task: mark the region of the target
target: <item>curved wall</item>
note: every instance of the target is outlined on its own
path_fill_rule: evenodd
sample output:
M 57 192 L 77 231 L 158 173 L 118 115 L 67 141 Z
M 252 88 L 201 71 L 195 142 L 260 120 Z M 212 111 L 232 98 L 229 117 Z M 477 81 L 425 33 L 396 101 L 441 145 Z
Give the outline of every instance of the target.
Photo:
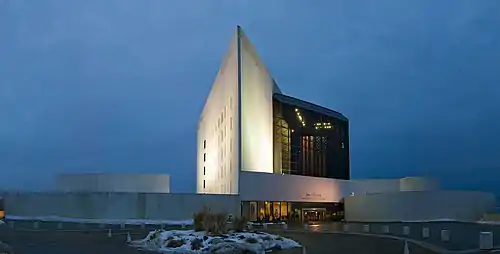
M 170 193 L 170 176 L 166 174 L 62 174 L 57 177 L 57 187 L 59 191 L 71 192 L 74 191 L 97 192 L 128 192 L 151 193 Z
M 495 206 L 495 196 L 490 193 L 471 191 L 403 191 L 401 192 L 396 192 L 351 196 L 345 198 L 345 219 L 348 221 L 364 221 L 368 222 L 393 221 L 416 221 L 425 220 L 448 219 L 464 221 L 478 221 L 484 214 L 493 210 Z

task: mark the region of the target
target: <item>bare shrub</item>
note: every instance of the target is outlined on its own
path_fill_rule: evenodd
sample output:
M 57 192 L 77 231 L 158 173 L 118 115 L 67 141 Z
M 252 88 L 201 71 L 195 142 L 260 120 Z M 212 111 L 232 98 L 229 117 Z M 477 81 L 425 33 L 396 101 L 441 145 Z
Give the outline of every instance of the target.
M 234 217 L 233 222 L 233 230 L 235 230 L 237 232 L 241 232 L 245 230 L 246 228 L 249 220 L 244 217 Z
M 193 218 L 194 230 L 197 231 L 201 231 L 205 230 L 204 225 L 204 219 L 209 212 L 209 208 L 205 206 L 202 210 L 193 214 Z
M 205 206 L 202 210 L 193 214 L 194 225 L 195 231 L 205 231 L 213 235 L 219 235 L 227 233 L 227 214 L 223 213 L 212 213 L 209 208 Z
M 206 232 L 211 234 L 214 235 L 219 235 L 227 233 L 227 215 L 223 213 L 207 213 L 204 218 L 203 221 L 203 227 Z

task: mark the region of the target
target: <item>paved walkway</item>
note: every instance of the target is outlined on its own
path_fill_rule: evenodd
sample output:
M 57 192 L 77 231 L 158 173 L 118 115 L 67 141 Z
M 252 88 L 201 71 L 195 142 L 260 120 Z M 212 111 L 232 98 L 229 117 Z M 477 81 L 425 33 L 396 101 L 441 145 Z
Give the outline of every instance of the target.
M 371 236 L 348 235 L 338 234 L 310 233 L 300 232 L 285 232 L 279 234 L 281 235 L 296 240 L 305 246 L 308 254 L 333 254 L 337 253 L 348 254 L 371 254 L 375 253 L 388 254 L 402 254 L 404 250 L 404 242 L 395 239 L 379 238 Z M 408 246 L 411 254 L 435 254 L 437 253 L 409 242 Z
M 435 246 L 450 253 L 472 253 L 479 248 L 479 233 L 483 231 L 493 232 L 494 240 L 497 248 L 500 248 L 500 227 L 496 225 L 460 222 L 434 222 L 418 223 L 347 223 L 349 233 L 372 234 L 393 237 L 407 238 Z M 329 223 L 325 224 L 308 225 L 306 230 L 303 225 L 289 225 L 287 229 L 295 230 L 317 232 L 330 232 L 345 233 L 342 223 Z M 450 235 L 448 241 L 441 238 L 441 230 L 448 230 Z M 282 226 L 271 225 L 267 227 L 270 229 L 282 230 Z M 422 232 L 425 227 L 429 230 L 429 236 L 424 238 Z M 405 236 L 403 228 L 409 226 L 409 234 Z M 368 225 L 368 232 L 365 231 L 365 225 Z
M 128 254 L 153 254 L 149 252 L 140 251 L 129 247 L 125 244 L 126 236 L 126 232 L 116 233 L 109 239 L 105 231 L 99 232 L 84 233 L 80 232 L 68 232 L 16 231 L 5 230 L 0 233 L 0 239 L 10 245 L 16 253 L 25 254 L 38 254 L 42 253 L 59 254 L 109 254 L 113 253 Z M 404 243 L 393 239 L 381 239 L 369 236 L 340 235 L 315 233 L 295 232 L 280 233 L 280 234 L 298 241 L 306 247 L 308 254 L 333 254 L 337 253 L 356 254 L 371 254 L 375 253 L 390 254 L 402 254 Z M 435 253 L 410 243 L 409 246 L 412 254 L 433 254 Z M 144 237 L 147 232 L 145 231 L 135 230 L 131 236 L 136 239 Z
M 307 228 L 309 232 L 305 232 L 303 225 L 290 225 L 288 231 L 284 231 L 282 226 L 269 226 L 268 230 L 275 230 L 279 234 L 295 239 L 312 249 L 307 253 L 327 253 L 334 250 L 339 251 L 347 248 L 353 251 L 352 253 L 361 253 L 365 249 L 370 249 L 376 245 L 384 246 L 390 251 L 402 250 L 402 241 L 389 237 L 403 237 L 403 226 L 410 225 L 410 235 L 406 236 L 420 243 L 426 243 L 430 246 L 437 246 L 442 248 L 427 248 L 435 251 L 430 253 L 443 252 L 456 254 L 465 253 L 479 253 L 470 250 L 478 248 L 478 231 L 493 231 L 497 242 L 500 235 L 499 226 L 484 225 L 472 223 L 444 222 L 436 222 L 432 223 L 370 223 L 370 234 L 379 234 L 390 238 L 385 239 L 372 236 L 338 234 L 343 231 L 340 223 L 328 225 L 328 232 L 336 232 L 337 234 L 319 234 L 313 232 L 320 232 L 325 229 L 320 226 L 314 226 Z M 115 232 L 122 232 L 121 239 L 118 244 L 123 245 L 125 237 L 123 233 L 129 231 L 142 236 L 151 230 L 158 229 L 160 225 L 125 225 L 125 229 L 120 225 L 106 225 L 92 224 L 48 222 L 16 221 L 14 228 L 18 230 L 39 230 L 50 231 L 46 233 L 25 233 L 39 245 L 45 241 L 52 245 L 57 241 L 57 247 L 62 238 L 81 233 L 74 233 L 66 232 L 69 236 L 61 236 L 61 233 L 53 232 L 58 230 L 77 231 L 85 230 L 91 233 L 87 235 L 97 236 L 107 241 L 107 228 L 111 228 Z M 363 227 L 366 223 L 350 223 L 350 232 L 363 233 Z M 440 237 L 440 229 L 451 229 L 450 241 L 443 242 Z M 410 249 L 418 253 L 425 253 L 426 248 L 410 242 Z M 429 227 L 431 237 L 422 239 L 422 227 Z M 383 232 L 382 227 L 388 225 L 390 229 L 390 233 Z M 181 229 L 181 226 L 172 226 L 165 229 Z M 355 244 L 354 240 L 363 242 L 363 244 Z M 10 238 L 16 245 L 18 240 Z M 109 246 L 106 241 L 104 245 Z
M 11 246 L 15 254 L 91 254 L 112 254 L 116 253 L 123 254 L 153 254 L 153 252 L 148 252 L 140 251 L 136 249 L 128 247 L 125 243 L 126 238 L 124 235 L 108 238 L 103 234 L 91 233 L 93 234 L 58 232 L 8 232 L 4 231 L 0 233 L 0 240 Z
M 349 223 L 350 227 L 349 231 L 354 232 L 363 232 L 364 225 L 370 225 L 370 233 L 407 237 L 413 239 L 425 242 L 430 244 L 439 246 L 448 250 L 458 251 L 462 250 L 479 249 L 479 236 L 480 232 L 485 231 L 493 232 L 494 239 L 494 243 L 500 243 L 500 227 L 497 225 L 492 225 L 475 223 L 457 222 L 427 222 L 425 223 Z M 441 230 L 449 230 L 450 234 L 450 239 L 447 241 L 443 241 L 441 237 Z M 429 237 L 424 238 L 422 234 L 423 228 L 429 228 Z M 408 226 L 410 230 L 409 235 L 404 235 L 403 228 L 404 226 Z M 383 226 L 388 226 L 390 231 L 386 234 L 383 230 Z M 335 230 L 342 230 L 340 224 Z

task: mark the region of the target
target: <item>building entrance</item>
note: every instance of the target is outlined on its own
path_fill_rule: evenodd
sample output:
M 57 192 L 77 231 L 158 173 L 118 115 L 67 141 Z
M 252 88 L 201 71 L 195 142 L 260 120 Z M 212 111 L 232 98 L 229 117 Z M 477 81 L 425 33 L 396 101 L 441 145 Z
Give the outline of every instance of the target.
M 324 208 L 303 208 L 302 211 L 302 217 L 305 222 L 311 222 L 324 221 L 325 219 L 326 209 Z
M 310 221 L 314 222 L 321 221 L 337 221 L 343 219 L 344 215 L 342 203 L 297 203 L 277 201 L 243 201 L 241 204 L 241 215 L 253 222 L 270 222 L 289 221 L 302 222 Z

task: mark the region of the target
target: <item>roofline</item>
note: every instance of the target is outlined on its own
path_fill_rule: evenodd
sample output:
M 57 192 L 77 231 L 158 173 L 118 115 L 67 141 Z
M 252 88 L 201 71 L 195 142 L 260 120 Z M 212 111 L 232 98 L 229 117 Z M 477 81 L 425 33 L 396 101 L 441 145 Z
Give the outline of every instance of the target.
M 322 112 L 331 116 L 347 122 L 350 120 L 347 117 L 341 113 L 322 106 L 309 102 L 290 96 L 282 94 L 279 94 L 275 93 L 272 97 L 283 102 L 293 104 L 297 106 L 301 106 L 305 107 L 309 110 L 317 112 Z M 280 100 L 280 98 L 284 99 L 285 100 Z

